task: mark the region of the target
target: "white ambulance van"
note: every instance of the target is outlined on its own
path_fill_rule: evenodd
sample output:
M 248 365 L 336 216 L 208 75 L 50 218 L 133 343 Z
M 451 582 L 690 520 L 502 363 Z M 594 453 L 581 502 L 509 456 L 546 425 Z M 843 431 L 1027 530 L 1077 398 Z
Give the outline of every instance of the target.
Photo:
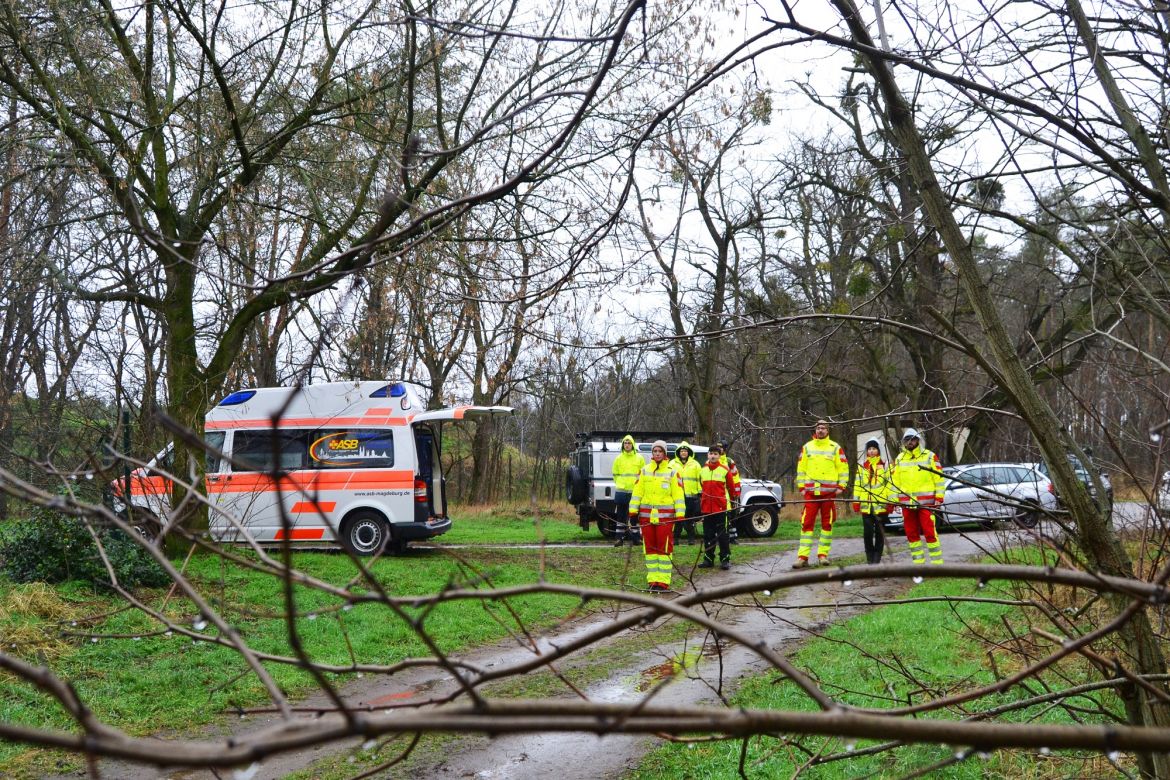
M 205 488 L 210 507 L 210 534 L 216 541 L 273 544 L 288 540 L 299 545 L 321 545 L 334 540 L 361 556 L 387 550 L 402 551 L 410 541 L 433 538 L 451 529 L 440 459 L 441 424 L 513 412 L 509 407 L 462 406 L 427 411 L 416 388 L 407 382 L 363 381 L 327 383 L 293 388 L 261 388 L 232 392 L 207 413 L 205 420 L 205 441 L 228 458 L 209 454 L 205 466 Z M 131 473 L 129 502 L 139 517 L 163 517 L 168 507 L 169 480 L 154 469 L 166 470 L 169 448 L 146 467 Z M 114 491 L 122 495 L 120 479 Z

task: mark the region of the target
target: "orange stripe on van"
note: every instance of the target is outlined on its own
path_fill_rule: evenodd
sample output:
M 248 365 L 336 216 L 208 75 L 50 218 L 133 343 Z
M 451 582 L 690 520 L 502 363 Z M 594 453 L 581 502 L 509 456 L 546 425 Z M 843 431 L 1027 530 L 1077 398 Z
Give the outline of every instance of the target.
M 413 488 L 415 473 L 411 470 L 368 469 L 364 470 L 332 470 L 290 472 L 279 480 L 279 488 L 275 479 L 270 475 L 262 473 L 235 473 L 219 476 L 216 481 L 207 483 L 208 494 L 289 491 L 309 492 L 331 490 L 364 490 Z
M 154 476 L 146 477 L 132 473 L 130 482 L 131 494 L 139 496 L 147 496 L 168 495 L 170 491 L 170 480 L 162 476 Z M 114 495 L 122 497 L 125 482 L 124 478 L 119 478 L 111 483 Z
M 293 513 L 315 513 L 320 514 L 332 512 L 336 506 L 336 502 L 327 502 L 299 501 L 292 506 L 290 511 Z
M 278 428 L 323 428 L 372 426 L 375 427 L 400 426 L 408 425 L 406 416 L 399 417 L 387 416 L 379 410 L 368 410 L 362 417 L 302 418 L 282 418 L 279 422 Z M 274 427 L 271 418 L 248 420 L 227 420 L 205 421 L 205 430 L 220 430 L 245 428 L 254 429 L 270 429 Z
M 292 540 L 315 540 L 322 539 L 324 535 L 324 528 L 313 528 L 297 529 L 295 528 L 290 531 L 288 538 Z M 281 540 L 285 538 L 284 533 L 284 529 L 278 529 L 275 534 L 274 539 Z

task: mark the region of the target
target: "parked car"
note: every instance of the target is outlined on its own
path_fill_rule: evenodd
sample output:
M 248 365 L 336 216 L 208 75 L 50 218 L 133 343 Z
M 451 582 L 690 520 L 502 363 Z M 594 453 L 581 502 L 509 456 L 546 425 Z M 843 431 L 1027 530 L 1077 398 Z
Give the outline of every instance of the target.
M 683 441 L 692 441 L 695 435 L 690 432 L 627 431 L 593 431 L 578 434 L 565 482 L 567 501 L 577 507 L 580 527 L 587 530 L 592 521 L 604 536 L 611 537 L 615 534 L 615 486 L 612 475 L 613 462 L 620 451 L 620 441 L 627 433 L 635 438 L 639 452 L 649 462 L 652 443 L 659 438 L 668 442 L 668 455 L 673 458 L 676 446 Z M 741 510 L 734 522 L 739 533 L 747 537 L 768 537 L 775 534 L 779 522 L 779 510 L 783 504 L 783 489 L 780 484 L 769 480 L 748 478 L 741 472 Z M 701 465 L 706 459 L 708 446 L 694 445 L 693 456 Z
M 1088 470 L 1082 462 L 1075 455 L 1069 454 L 1068 459 L 1076 474 L 1078 481 L 1085 485 L 1089 492 L 1091 498 L 1095 501 L 1097 496 L 1096 488 Z M 1107 514 L 1111 514 L 1114 501 L 1114 490 L 1108 474 L 1098 468 L 1100 479 L 1106 493 Z M 1044 476 L 1049 476 L 1050 472 L 1048 465 L 1042 462 L 1034 465 Z M 1059 493 L 1056 494 L 1058 508 L 1062 508 Z
M 939 529 L 970 524 L 990 526 L 997 521 L 1011 520 L 1021 527 L 1032 528 L 1038 523 L 1043 513 L 1056 508 L 1056 497 L 1051 481 L 1031 463 L 983 463 L 946 467 L 942 471 L 946 478 L 943 503 L 936 511 L 936 523 Z M 886 528 L 901 527 L 903 523 L 900 511 L 894 510 L 885 522 Z

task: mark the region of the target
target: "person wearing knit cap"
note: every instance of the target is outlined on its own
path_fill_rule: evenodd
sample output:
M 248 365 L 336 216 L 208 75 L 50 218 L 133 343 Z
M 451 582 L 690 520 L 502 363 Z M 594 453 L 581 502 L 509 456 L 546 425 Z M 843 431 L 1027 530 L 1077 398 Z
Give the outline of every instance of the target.
M 636 523 L 641 527 L 648 585 L 651 591 L 669 591 L 672 576 L 673 524 L 685 516 L 685 501 L 682 478 L 667 460 L 667 445 L 663 440 L 653 442 L 650 462 L 641 471 L 633 490 L 629 510 L 631 524 Z
M 837 494 L 847 488 L 849 476 L 849 465 L 843 448 L 828 437 L 829 429 L 828 421 L 818 420 L 814 428 L 813 438 L 802 447 L 797 464 L 796 486 L 804 500 L 798 556 L 792 568 L 799 569 L 808 566 L 817 517 L 821 517 L 818 550 L 818 560 L 821 565 L 828 565 L 832 541 L 832 528 L 835 516 Z
M 865 451 L 858 463 L 854 486 L 852 509 L 862 515 L 863 523 L 863 540 L 867 563 L 872 564 L 880 563 L 884 548 L 884 535 L 882 523 L 889 510 L 890 490 L 887 465 L 882 458 L 880 444 L 876 439 L 871 439 L 866 442 Z

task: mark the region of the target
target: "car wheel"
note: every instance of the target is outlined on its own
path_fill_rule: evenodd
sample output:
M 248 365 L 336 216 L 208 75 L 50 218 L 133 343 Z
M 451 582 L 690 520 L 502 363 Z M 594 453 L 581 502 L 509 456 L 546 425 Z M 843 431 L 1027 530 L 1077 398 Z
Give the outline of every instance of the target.
M 746 507 L 741 520 L 741 525 L 748 537 L 759 538 L 770 537 L 774 535 L 778 527 L 778 512 L 776 507 L 766 504 L 750 504 Z
M 587 488 L 586 480 L 577 466 L 570 466 L 566 472 L 565 487 L 566 500 L 571 504 L 578 505 L 584 502 L 586 498 Z
M 158 539 L 163 527 L 159 518 L 152 511 L 139 507 L 130 507 L 129 522 L 140 535 L 149 542 L 154 542 Z
M 1028 506 L 1017 511 L 1013 519 L 1017 526 L 1022 528 L 1029 529 L 1035 528 L 1039 524 L 1040 516 L 1039 508 L 1034 505 L 1030 504 Z
M 616 519 L 603 515 L 598 514 L 596 521 L 598 530 L 603 537 L 610 539 L 616 538 Z
M 380 552 L 391 543 L 391 535 L 389 525 L 381 514 L 368 510 L 357 512 L 346 519 L 341 530 L 341 542 L 349 550 L 358 556 L 368 556 Z

